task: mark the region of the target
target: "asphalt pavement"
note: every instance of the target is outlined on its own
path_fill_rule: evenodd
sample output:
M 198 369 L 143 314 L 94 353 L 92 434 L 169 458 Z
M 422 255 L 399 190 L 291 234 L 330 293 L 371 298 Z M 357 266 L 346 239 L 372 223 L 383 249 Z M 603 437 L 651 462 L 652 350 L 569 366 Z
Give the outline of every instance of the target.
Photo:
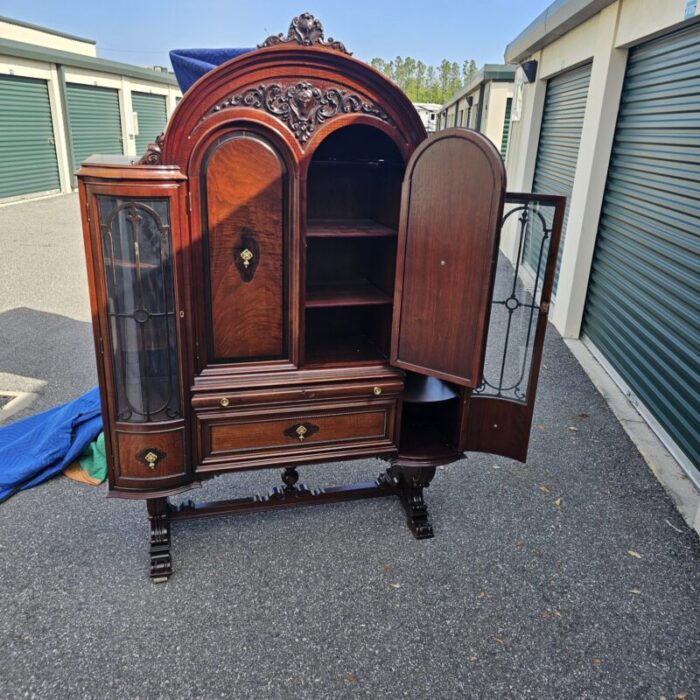
M 700 539 L 685 523 L 605 403 L 555 331 L 549 327 L 528 464 L 477 454 L 440 470 L 426 493 L 435 539 L 417 541 L 409 534 L 399 502 L 385 499 L 180 523 L 173 525 L 174 574 L 168 584 L 154 585 L 148 580 L 147 531 L 144 503 L 105 498 L 105 490 L 57 478 L 0 505 L 0 698 L 553 698 L 626 698 L 684 700 L 700 698 Z M 12 420 L 79 395 L 96 383 L 77 197 L 69 195 L 0 208 L 0 390 L 34 391 L 37 400 Z M 280 482 L 273 471 L 217 478 L 187 495 L 200 499 L 228 498 L 267 490 Z M 376 460 L 300 468 L 303 482 L 322 485 L 374 478 L 384 466 Z

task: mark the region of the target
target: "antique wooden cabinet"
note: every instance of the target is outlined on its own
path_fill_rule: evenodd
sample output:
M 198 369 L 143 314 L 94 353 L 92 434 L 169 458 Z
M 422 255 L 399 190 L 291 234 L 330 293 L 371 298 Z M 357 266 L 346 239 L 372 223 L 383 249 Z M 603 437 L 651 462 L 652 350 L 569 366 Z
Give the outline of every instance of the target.
M 394 494 L 402 498 L 413 533 L 420 538 L 433 536 L 422 494 L 438 466 L 459 459 L 465 451 L 487 451 L 524 461 L 526 455 L 563 205 L 559 197 L 506 194 L 504 165 L 495 147 L 482 135 L 466 129 L 447 129 L 428 138 L 414 107 L 394 83 L 352 57 L 341 43 L 324 39 L 319 21 L 307 14 L 294 18 L 287 36 L 271 36 L 261 46 L 208 72 L 184 95 L 165 132 L 140 160 L 95 155 L 81 166 L 79 183 L 108 458 L 110 495 L 147 500 L 151 529 L 151 577 L 163 581 L 171 572 L 169 522 L 181 518 Z M 283 484 L 266 495 L 215 503 L 172 505 L 167 499 L 220 472 L 283 467 Z M 313 489 L 298 484 L 296 466 L 378 456 L 389 461 L 388 470 L 374 482 Z M 507 213 L 514 267 L 498 255 L 505 201 Z M 498 266 L 508 279 L 495 290 Z

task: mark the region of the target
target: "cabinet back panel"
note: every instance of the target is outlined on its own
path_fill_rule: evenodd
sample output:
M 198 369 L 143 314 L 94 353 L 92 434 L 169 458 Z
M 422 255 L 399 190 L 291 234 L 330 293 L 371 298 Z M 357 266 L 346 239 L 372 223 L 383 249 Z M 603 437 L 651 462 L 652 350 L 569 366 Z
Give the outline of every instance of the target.
M 284 265 L 285 243 L 285 208 L 287 179 L 286 168 L 274 148 L 260 137 L 244 132 L 215 143 L 205 165 L 203 188 L 206 197 L 205 214 L 205 258 L 208 262 L 210 302 L 207 306 L 210 350 L 210 361 L 217 362 L 251 359 L 269 359 L 286 357 L 287 319 Z

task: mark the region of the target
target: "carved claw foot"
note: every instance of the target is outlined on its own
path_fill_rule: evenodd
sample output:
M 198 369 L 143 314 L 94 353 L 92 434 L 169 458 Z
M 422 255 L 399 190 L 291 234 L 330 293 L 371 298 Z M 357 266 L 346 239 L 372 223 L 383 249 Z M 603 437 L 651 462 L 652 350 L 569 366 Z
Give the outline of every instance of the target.
M 435 467 L 419 468 L 393 467 L 387 472 L 388 478 L 392 479 L 398 489 L 400 498 L 406 513 L 407 523 L 416 539 L 428 539 L 434 536 L 433 528 L 429 521 L 428 509 L 423 496 L 423 489 L 429 485 L 435 473 Z
M 172 559 L 170 549 L 170 528 L 167 509 L 167 499 L 151 499 L 147 500 L 150 529 L 150 579 L 155 583 L 165 582 L 172 573 Z

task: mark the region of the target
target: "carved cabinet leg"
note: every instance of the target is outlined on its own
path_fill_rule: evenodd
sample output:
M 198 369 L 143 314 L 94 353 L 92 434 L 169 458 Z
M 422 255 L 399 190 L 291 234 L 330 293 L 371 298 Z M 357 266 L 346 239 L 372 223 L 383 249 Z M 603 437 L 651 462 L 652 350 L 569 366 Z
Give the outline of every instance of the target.
M 408 526 L 417 539 L 423 539 L 432 538 L 434 534 L 432 526 L 429 521 L 428 509 L 423 497 L 423 489 L 428 487 L 433 478 L 436 471 L 435 467 L 403 467 L 394 465 L 388 469 L 389 478 L 393 480 L 399 491 L 399 496 L 406 512 Z
M 170 549 L 170 526 L 168 518 L 168 503 L 167 498 L 156 498 L 147 500 L 150 529 L 150 577 L 154 583 L 166 582 L 172 573 L 172 561 Z

